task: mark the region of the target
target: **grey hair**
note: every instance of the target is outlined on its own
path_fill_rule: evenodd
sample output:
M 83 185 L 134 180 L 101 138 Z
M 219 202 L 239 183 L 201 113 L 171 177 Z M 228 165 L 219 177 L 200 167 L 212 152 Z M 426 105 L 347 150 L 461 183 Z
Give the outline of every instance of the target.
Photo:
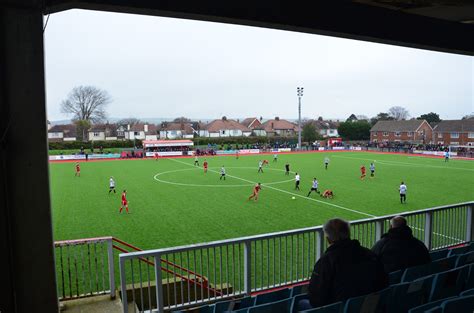
M 324 224 L 323 229 L 327 237 L 330 242 L 334 242 L 347 239 L 350 239 L 350 225 L 347 221 L 337 218 L 328 221 Z
M 407 220 L 402 216 L 398 216 L 394 217 L 390 220 L 390 224 L 392 228 L 395 228 L 405 226 L 407 225 Z

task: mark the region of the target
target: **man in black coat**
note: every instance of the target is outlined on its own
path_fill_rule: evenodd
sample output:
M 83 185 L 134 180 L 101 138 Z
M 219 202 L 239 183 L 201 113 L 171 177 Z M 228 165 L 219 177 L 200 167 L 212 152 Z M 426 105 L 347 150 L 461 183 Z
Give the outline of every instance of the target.
M 385 272 L 388 273 L 410 267 L 429 263 L 431 260 L 429 252 L 424 243 L 413 236 L 411 228 L 408 226 L 405 218 L 401 216 L 398 216 L 391 219 L 389 231 L 375 244 L 372 250 L 379 258 L 384 265 Z
M 315 264 L 309 285 L 308 300 L 301 300 L 299 304 L 299 310 L 306 310 L 312 308 L 326 305 L 353 297 L 364 295 L 378 291 L 388 286 L 388 277 L 384 270 L 382 263 L 378 260 L 377 256 L 368 249 L 361 246 L 357 240 L 351 240 L 349 223 L 343 220 L 335 218 L 328 221 L 324 226 L 324 230 L 327 240 L 330 245 L 322 256 Z

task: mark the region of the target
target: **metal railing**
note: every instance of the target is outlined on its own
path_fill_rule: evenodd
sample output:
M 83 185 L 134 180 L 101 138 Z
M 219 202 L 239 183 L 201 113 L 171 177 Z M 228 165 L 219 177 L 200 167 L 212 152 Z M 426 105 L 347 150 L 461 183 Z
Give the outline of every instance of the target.
M 129 304 L 133 304 L 133 308 L 141 312 L 161 312 L 203 304 L 219 300 L 290 285 L 308 280 L 315 262 L 327 247 L 323 232 L 322 226 L 287 231 L 186 246 L 119 254 L 119 262 L 121 282 L 121 294 L 124 313 L 128 312 Z M 351 237 L 360 241 L 361 245 L 371 248 L 388 228 L 390 219 L 397 215 L 405 216 L 413 231 L 414 236 L 423 241 L 430 250 L 445 248 L 471 241 L 473 237 L 474 201 L 457 204 L 355 221 L 351 222 Z M 171 271 L 167 262 L 182 267 L 182 271 Z M 154 267 L 143 266 L 143 261 L 152 262 Z
M 102 237 L 98 238 L 94 238 L 75 240 L 58 241 L 54 243 L 55 251 L 58 295 L 60 301 L 74 299 L 103 294 L 110 294 L 112 298 L 115 298 L 115 274 L 112 241 L 112 237 Z

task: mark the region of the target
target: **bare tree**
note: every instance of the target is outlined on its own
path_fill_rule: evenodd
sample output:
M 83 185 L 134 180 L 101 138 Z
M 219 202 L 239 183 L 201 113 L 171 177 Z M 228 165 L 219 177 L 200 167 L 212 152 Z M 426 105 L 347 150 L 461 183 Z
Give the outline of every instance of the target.
M 393 106 L 395 107 L 391 107 L 388 111 L 389 116 L 396 120 L 405 120 L 410 116 L 408 110 L 402 107 L 398 106 Z
M 140 119 L 134 118 L 125 118 L 118 121 L 117 124 L 122 125 L 128 125 L 133 126 L 137 124 L 141 123 Z
M 73 114 L 73 120 L 78 121 L 85 121 L 95 123 L 103 121 L 106 117 L 106 111 L 105 111 L 107 104 L 111 102 L 111 98 L 107 92 L 93 86 L 79 86 L 74 88 L 69 94 L 66 100 L 63 100 L 61 104 L 61 109 L 64 114 Z
M 179 118 L 175 118 L 173 121 L 173 122 L 178 123 L 188 123 L 192 121 L 188 118 L 184 117 L 177 117 Z

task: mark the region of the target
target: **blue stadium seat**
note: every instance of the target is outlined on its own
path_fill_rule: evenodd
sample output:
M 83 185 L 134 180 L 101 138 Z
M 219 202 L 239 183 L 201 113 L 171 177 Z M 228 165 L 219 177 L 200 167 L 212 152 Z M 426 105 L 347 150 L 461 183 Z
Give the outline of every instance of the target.
M 472 296 L 459 297 L 452 299 L 444 301 L 441 305 L 442 310 L 443 308 L 443 313 L 450 313 L 469 312 L 473 312 L 474 310 L 474 295 L 470 295 Z
M 308 290 L 309 284 L 302 284 L 304 285 L 293 286 L 295 287 L 291 288 L 291 297 L 293 297 L 300 294 L 304 294 L 308 293 Z
M 434 261 L 448 257 L 449 249 L 441 249 L 443 250 L 439 250 L 430 252 L 430 256 L 432 261 Z
M 290 289 L 286 288 L 281 290 L 271 292 L 263 294 L 260 294 L 256 296 L 256 300 L 255 305 L 259 305 L 277 301 L 285 299 L 290 298 L 291 293 Z
M 459 268 L 436 274 L 434 279 L 432 288 L 430 294 L 429 301 L 433 301 L 453 296 L 457 296 L 463 289 L 465 284 L 465 281 L 469 271 L 469 266 L 464 266 Z
M 292 298 L 291 312 L 296 313 L 294 312 L 298 312 L 298 302 L 303 299 L 307 299 L 308 298 L 308 294 L 300 294 L 293 297 Z
M 457 297 L 448 297 L 450 298 L 442 299 L 437 301 L 433 301 L 417 307 L 413 308 L 408 311 L 408 313 L 423 313 L 433 308 L 438 307 L 445 301 L 449 299 L 453 299 Z
M 449 249 L 448 257 L 451 256 L 464 254 L 471 251 L 472 245 L 470 244 L 468 244 L 460 247 Z
M 449 270 L 453 268 L 457 259 L 457 256 L 452 256 L 447 258 L 442 259 L 426 264 L 413 267 L 407 268 L 402 276 L 401 282 L 410 282 L 416 279 L 426 276 L 445 271 Z
M 430 294 L 434 277 L 433 275 L 407 283 L 403 283 L 390 286 L 390 293 L 388 298 L 387 313 L 401 313 L 406 312 L 410 309 L 421 305 L 426 302 Z
M 464 266 L 464 265 L 474 263 L 474 251 L 472 251 L 458 256 L 455 266 L 457 267 Z
M 372 312 L 386 312 L 387 303 L 390 292 L 390 287 L 381 291 L 367 295 L 348 299 L 344 307 L 344 313 Z
M 339 302 L 332 304 L 321 307 L 303 311 L 298 312 L 300 313 L 338 313 L 342 312 L 343 307 L 343 302 Z
M 464 290 L 465 288 L 465 290 L 474 288 L 474 264 L 470 264 L 469 267 L 469 273 L 466 279 Z
M 266 304 L 254 306 L 254 307 L 249 308 L 248 313 L 290 313 L 290 310 L 292 301 L 291 297 L 287 299 L 278 301 Z
M 467 296 L 474 295 L 474 289 L 469 289 L 467 290 L 466 290 L 460 293 L 460 296 Z
M 231 300 L 220 302 L 215 303 L 215 306 L 214 313 L 222 313 L 224 312 L 237 310 L 251 307 L 255 305 L 255 298 L 248 296 L 240 299 L 232 300 Z
M 401 278 L 404 272 L 404 270 L 400 270 L 393 272 L 389 273 L 389 283 L 390 285 L 397 284 L 401 282 Z

